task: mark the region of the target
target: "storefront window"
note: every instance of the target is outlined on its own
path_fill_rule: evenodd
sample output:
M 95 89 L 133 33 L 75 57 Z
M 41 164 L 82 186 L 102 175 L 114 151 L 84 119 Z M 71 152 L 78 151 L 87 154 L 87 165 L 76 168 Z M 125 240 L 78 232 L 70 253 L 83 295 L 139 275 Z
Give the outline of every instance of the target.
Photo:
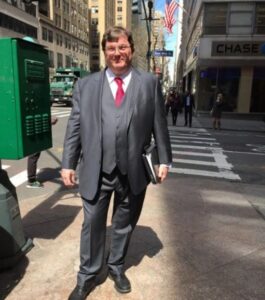
M 224 111 L 236 111 L 237 105 L 237 100 L 238 90 L 240 75 L 240 68 L 207 68 L 200 71 L 199 87 L 198 92 L 198 110 L 209 110 L 215 97 L 218 92 L 222 92 L 224 96 L 225 103 L 224 107 Z
M 265 103 L 264 99 L 265 91 L 265 67 L 261 68 L 256 67 L 254 69 L 252 87 L 251 103 L 250 112 L 257 112 L 262 113 L 260 112 L 265 112 Z

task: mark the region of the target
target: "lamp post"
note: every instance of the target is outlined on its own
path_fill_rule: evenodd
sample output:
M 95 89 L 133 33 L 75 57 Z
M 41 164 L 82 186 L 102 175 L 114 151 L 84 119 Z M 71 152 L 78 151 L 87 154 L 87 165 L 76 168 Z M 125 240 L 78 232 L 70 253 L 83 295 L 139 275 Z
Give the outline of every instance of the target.
M 143 4 L 145 18 L 141 20 L 145 20 L 146 21 L 147 35 L 148 40 L 147 41 L 147 56 L 146 54 L 147 60 L 147 70 L 149 73 L 150 69 L 151 51 L 151 22 L 155 20 L 157 20 L 152 17 L 153 1 L 149 0 L 147 3 L 148 7 L 148 17 L 147 14 L 145 3 L 145 0 L 142 0 L 142 6 Z

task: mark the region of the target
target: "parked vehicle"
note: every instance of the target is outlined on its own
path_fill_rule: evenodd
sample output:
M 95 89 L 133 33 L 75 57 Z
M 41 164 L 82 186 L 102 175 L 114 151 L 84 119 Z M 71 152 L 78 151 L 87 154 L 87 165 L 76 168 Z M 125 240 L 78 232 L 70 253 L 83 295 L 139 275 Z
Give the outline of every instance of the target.
M 62 103 L 67 105 L 68 106 L 72 106 L 72 98 L 74 85 L 78 78 L 81 78 L 87 75 L 89 72 L 83 69 L 79 68 L 59 68 L 57 69 L 56 70 L 56 74 L 52 77 L 50 85 L 50 98 L 52 103 Z

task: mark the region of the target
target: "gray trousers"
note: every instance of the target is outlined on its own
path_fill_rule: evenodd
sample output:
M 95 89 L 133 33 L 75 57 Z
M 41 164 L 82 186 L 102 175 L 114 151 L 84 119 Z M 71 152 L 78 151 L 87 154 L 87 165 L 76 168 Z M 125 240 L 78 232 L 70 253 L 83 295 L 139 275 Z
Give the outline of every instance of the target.
M 77 285 L 83 286 L 90 281 L 95 279 L 103 267 L 104 259 L 106 236 L 106 225 L 108 210 L 112 194 L 114 191 L 114 205 L 113 210 L 109 252 L 107 262 L 109 270 L 117 274 L 122 272 L 129 243 L 131 236 L 139 218 L 142 208 L 145 195 L 146 189 L 138 195 L 133 195 L 130 190 L 127 177 L 123 175 L 116 169 L 110 174 L 102 173 L 99 186 L 98 193 L 92 201 L 82 198 L 83 203 L 84 219 L 81 232 L 80 253 L 80 267 L 77 278 Z

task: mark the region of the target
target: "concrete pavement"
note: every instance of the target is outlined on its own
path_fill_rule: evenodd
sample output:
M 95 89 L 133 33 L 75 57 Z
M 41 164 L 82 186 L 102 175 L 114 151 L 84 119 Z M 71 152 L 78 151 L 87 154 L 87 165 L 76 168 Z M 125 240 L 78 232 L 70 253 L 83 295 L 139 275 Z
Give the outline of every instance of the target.
M 239 300 L 265 300 L 265 219 L 251 203 L 264 201 L 264 186 L 221 180 L 170 174 L 166 182 L 158 186 L 150 185 L 140 220 L 132 238 L 126 262 L 126 273 L 132 282 L 132 292 L 125 295 L 118 294 L 113 287 L 113 282 L 108 279 L 92 292 L 88 299 L 101 300 L 123 299 L 132 300 L 212 300 L 216 299 Z M 77 190 L 66 191 L 63 187 L 55 194 L 37 198 L 33 197 L 19 202 L 26 235 L 33 238 L 35 246 L 14 268 L 0 273 L 0 299 L 17 300 L 31 299 L 50 300 L 65 300 L 75 285 L 79 261 L 79 242 L 82 219 L 82 209 Z M 198 118 L 194 120 L 194 127 L 200 126 L 202 119 Z M 111 209 L 107 223 L 110 225 Z M 262 121 L 259 125 L 264 129 Z

